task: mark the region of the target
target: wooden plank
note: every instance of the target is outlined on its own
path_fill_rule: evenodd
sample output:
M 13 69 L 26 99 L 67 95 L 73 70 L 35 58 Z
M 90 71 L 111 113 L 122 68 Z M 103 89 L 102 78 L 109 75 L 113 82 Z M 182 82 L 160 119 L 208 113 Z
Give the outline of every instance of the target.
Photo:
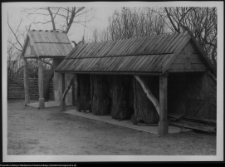
M 184 64 L 186 60 L 186 58 L 184 59 L 185 58 L 181 58 L 177 57 L 172 64 Z
M 193 69 L 198 70 L 204 71 L 207 70 L 204 64 L 192 64 Z
M 123 54 L 123 55 L 127 54 L 126 55 L 136 54 L 137 52 L 136 53 L 137 47 L 138 49 L 140 45 L 141 46 L 144 41 L 146 38 L 147 37 L 143 37 L 141 38 L 136 38 L 136 42 L 134 42 L 127 48 Z
M 158 101 L 154 96 L 150 90 L 147 86 L 144 80 L 143 80 L 137 75 L 134 76 L 137 81 L 139 82 L 142 87 L 148 98 L 153 104 L 156 109 L 156 110 L 158 113 L 159 115 L 160 113 L 159 102 Z
M 170 120 L 169 123 L 169 124 L 181 127 L 185 127 L 186 128 L 198 130 L 206 132 L 216 132 L 216 127 L 214 126 L 206 125 L 204 124 L 185 121 L 174 121 Z
M 171 68 L 170 66 L 169 70 L 184 70 L 184 63 L 182 64 L 183 63 L 177 64 L 172 63 Z
M 185 33 L 181 33 L 181 35 L 179 39 L 173 44 L 169 52 L 173 52 L 180 53 L 180 52 L 190 39 L 190 38 L 187 34 L 187 32 L 183 32 Z
M 209 66 L 214 74 L 215 76 L 216 74 L 216 69 L 212 63 L 208 58 L 206 53 L 205 52 L 201 47 L 193 35 L 190 31 L 191 30 L 187 29 L 186 30 L 189 34 L 192 40 L 196 47 L 194 48 L 199 52 L 200 52 L 202 57 L 204 60 Z
M 177 47 L 175 52 L 173 56 L 171 56 L 171 57 L 164 66 L 162 70 L 162 73 L 165 73 L 167 69 L 171 66 L 171 62 L 172 64 L 173 62 L 177 56 L 186 44 L 190 39 L 191 38 L 187 37 L 183 40 L 182 41 L 178 48 Z M 169 50 L 172 51 L 174 48 L 175 50 L 175 47 L 173 47 Z
M 159 39 L 153 44 L 153 46 L 149 51 L 149 53 L 154 54 L 156 54 L 157 51 L 160 50 L 161 46 L 162 47 L 163 42 L 165 42 L 165 38 L 168 36 L 165 35 L 159 35 Z
M 196 57 L 196 58 L 190 56 L 190 59 L 191 63 L 196 64 L 203 64 L 203 63 L 200 59 Z

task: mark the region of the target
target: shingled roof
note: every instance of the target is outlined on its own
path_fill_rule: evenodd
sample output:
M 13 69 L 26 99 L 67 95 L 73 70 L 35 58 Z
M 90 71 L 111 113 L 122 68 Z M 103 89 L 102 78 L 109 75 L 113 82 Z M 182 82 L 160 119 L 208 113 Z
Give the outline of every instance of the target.
M 158 74 L 163 73 L 166 71 L 176 55 L 183 49 L 186 44 L 190 41 L 191 37 L 187 32 L 179 33 L 156 35 L 139 38 L 135 38 L 113 41 L 109 41 L 105 42 L 84 44 L 73 49 L 67 57 L 63 61 L 56 70 L 58 72 L 89 73 L 95 73 L 108 74 L 113 73 L 128 74 L 141 73 L 143 74 L 152 73 Z
M 22 52 L 22 55 L 26 57 L 64 57 L 68 55 L 72 49 L 73 48 L 70 41 L 67 36 L 67 34 L 63 32 L 54 31 L 30 30 L 32 31 L 28 31 L 27 35 Z

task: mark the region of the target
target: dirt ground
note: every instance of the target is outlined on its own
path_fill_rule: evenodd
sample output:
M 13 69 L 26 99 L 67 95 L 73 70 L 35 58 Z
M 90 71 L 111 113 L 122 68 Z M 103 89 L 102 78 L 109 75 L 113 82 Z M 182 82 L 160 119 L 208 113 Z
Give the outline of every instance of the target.
M 41 110 L 30 107 L 24 107 L 24 100 L 20 101 L 8 101 L 8 155 L 216 155 L 216 134 L 212 134 L 193 131 L 185 132 L 174 134 L 169 134 L 164 137 L 159 137 L 150 133 L 142 132 L 109 124 L 59 112 L 59 108 L 52 108 Z

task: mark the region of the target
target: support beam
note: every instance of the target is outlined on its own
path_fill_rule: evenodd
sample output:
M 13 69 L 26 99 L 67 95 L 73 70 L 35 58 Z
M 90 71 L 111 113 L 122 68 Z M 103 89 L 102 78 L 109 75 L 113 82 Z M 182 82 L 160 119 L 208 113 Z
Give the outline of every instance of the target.
M 158 101 L 154 96 L 146 84 L 144 80 L 142 80 L 139 76 L 135 75 L 134 77 L 135 77 L 138 82 L 139 82 L 142 87 L 144 91 L 147 95 L 148 99 L 151 101 L 156 109 L 156 110 L 158 113 L 159 115 L 160 113 L 159 102 Z
M 23 57 L 24 65 L 24 84 L 25 98 L 25 105 L 29 104 L 30 102 L 29 88 L 28 75 L 28 71 L 27 62 L 26 58 Z
M 168 133 L 168 129 L 167 114 L 167 83 L 168 78 L 166 72 L 165 74 L 159 77 L 159 93 L 160 105 L 159 103 L 160 111 L 159 117 L 158 130 L 158 135 L 161 136 L 162 136 Z
M 61 86 L 62 84 L 61 91 L 65 93 L 62 94 L 62 96 L 60 106 L 60 111 L 66 111 L 66 107 L 65 96 L 66 92 L 63 91 L 65 91 L 65 73 L 60 74 L 62 75 L 62 82 Z
M 39 89 L 39 109 L 41 109 L 45 108 L 45 106 L 43 94 L 43 67 L 42 62 L 40 56 L 38 59 L 38 75 Z
M 74 74 L 73 77 L 72 77 L 70 82 L 68 86 L 64 92 L 65 86 L 65 75 L 64 73 L 62 77 L 62 81 L 63 83 L 64 82 L 63 84 L 62 82 L 62 90 L 63 93 L 60 105 L 60 111 L 66 111 L 66 101 L 65 103 L 66 96 L 70 88 L 73 84 L 75 76 Z

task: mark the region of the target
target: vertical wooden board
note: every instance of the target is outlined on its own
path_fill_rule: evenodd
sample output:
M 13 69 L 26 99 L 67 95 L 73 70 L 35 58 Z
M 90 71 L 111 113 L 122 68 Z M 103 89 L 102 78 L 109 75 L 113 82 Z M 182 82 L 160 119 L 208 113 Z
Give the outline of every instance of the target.
M 80 74 L 76 75 L 78 76 L 78 91 L 77 108 L 79 111 L 84 110 L 90 110 L 91 108 L 91 104 L 90 106 L 91 101 L 90 96 L 90 75 L 84 74 Z
M 186 110 L 185 112 L 186 104 L 186 77 L 184 73 L 170 73 L 168 77 L 168 115 L 179 117 L 181 116 L 185 116 Z
M 193 118 L 201 120 L 202 119 L 208 119 L 209 117 L 209 113 L 205 111 L 206 98 L 206 94 L 205 90 L 206 88 L 205 86 L 204 73 L 195 73 L 187 75 L 187 91 L 189 92 L 193 89 L 193 93 L 189 93 L 188 97 L 188 103 L 187 111 L 188 111 L 186 116 L 189 117 L 193 117 Z

